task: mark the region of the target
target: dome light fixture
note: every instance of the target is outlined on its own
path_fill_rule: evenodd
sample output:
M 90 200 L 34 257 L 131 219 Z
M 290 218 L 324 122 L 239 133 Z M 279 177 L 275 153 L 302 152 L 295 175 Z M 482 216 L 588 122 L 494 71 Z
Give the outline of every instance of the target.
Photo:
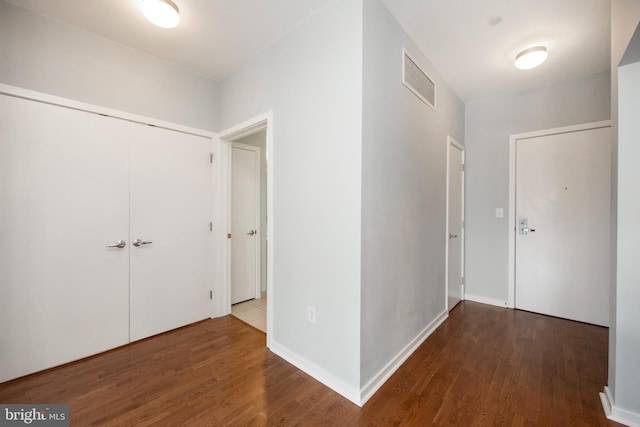
M 542 64 L 548 57 L 548 53 L 546 47 L 542 46 L 534 46 L 523 51 L 519 53 L 516 57 L 515 63 L 515 67 L 522 70 L 528 70 L 536 67 Z
M 141 9 L 145 17 L 154 24 L 163 28 L 174 28 L 179 24 L 180 20 L 179 10 L 176 4 L 169 0 L 141 0 Z

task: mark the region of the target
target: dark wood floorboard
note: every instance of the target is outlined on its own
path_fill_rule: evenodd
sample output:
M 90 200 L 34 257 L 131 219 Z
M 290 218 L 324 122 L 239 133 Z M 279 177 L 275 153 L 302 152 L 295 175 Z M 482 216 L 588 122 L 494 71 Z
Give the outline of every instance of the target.
M 607 381 L 608 329 L 521 311 L 510 310 L 464 301 L 451 312 L 450 318 L 429 337 L 363 408 L 359 408 L 267 350 L 264 334 L 231 316 L 209 320 L 117 349 L 98 356 L 0 385 L 0 403 L 70 403 L 71 426 L 483 426 L 617 426 L 605 418 L 598 395 Z

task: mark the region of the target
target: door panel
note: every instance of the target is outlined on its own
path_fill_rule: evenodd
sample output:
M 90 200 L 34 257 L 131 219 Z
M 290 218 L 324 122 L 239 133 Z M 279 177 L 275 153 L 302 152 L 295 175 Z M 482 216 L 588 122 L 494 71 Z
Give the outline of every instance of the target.
M 597 129 L 519 140 L 516 149 L 516 225 L 520 218 L 526 218 L 531 231 L 523 235 L 516 229 L 516 308 L 606 326 L 609 318 L 609 238 L 610 204 L 610 128 Z
M 210 139 L 149 126 L 139 125 L 132 128 L 131 169 L 131 242 L 137 239 L 153 242 L 139 247 L 131 247 L 131 341 L 137 340 L 207 318 L 210 314 L 209 307 L 211 249 L 209 224 L 210 220 Z
M 231 254 L 231 300 L 232 304 L 255 298 L 259 284 L 258 253 L 259 233 L 251 234 L 251 231 L 258 231 L 259 206 L 259 154 L 258 149 L 253 147 L 245 149 L 234 146 L 232 150 L 232 176 L 231 227 L 232 231 Z
M 449 226 L 448 243 L 448 311 L 461 301 L 462 297 L 463 255 L 463 229 L 462 225 L 463 215 L 463 173 L 462 169 L 463 159 L 463 151 L 458 148 L 453 144 L 449 144 L 449 153 L 448 176 L 449 183 L 448 206 L 448 222 Z
M 0 95 L 0 326 L 0 382 L 104 351 L 127 343 L 129 339 L 129 291 L 128 287 L 129 245 L 122 249 L 105 247 L 110 243 L 129 240 L 129 123 L 120 120 L 12 97 Z

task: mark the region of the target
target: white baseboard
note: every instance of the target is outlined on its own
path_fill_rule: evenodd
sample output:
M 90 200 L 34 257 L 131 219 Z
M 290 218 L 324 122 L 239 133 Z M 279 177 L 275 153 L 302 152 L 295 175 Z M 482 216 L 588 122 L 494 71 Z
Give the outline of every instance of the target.
M 280 345 L 275 340 L 271 340 L 269 349 L 274 353 L 304 372 L 333 390 L 347 399 L 361 407 L 360 400 L 360 393 L 358 389 L 345 383 L 330 373 L 326 371 L 312 362 Z
M 631 427 L 640 427 L 640 414 L 635 413 L 616 407 L 614 403 L 613 397 L 608 387 L 604 386 L 604 392 L 600 393 L 600 396 L 602 404 L 606 417 L 611 420 Z
M 503 300 L 472 295 L 465 293 L 464 298 L 466 300 L 480 303 L 490 305 L 496 306 L 504 308 L 507 307 L 507 302 Z
M 375 393 L 415 351 L 448 317 L 448 311 L 445 310 L 434 320 L 416 337 L 403 349 L 383 368 L 361 389 L 358 405 L 363 406 Z

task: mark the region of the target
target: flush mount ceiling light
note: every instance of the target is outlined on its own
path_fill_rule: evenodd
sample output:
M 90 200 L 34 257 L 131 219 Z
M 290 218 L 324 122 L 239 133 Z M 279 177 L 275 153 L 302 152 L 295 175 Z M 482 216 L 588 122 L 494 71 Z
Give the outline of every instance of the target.
M 163 28 L 174 28 L 179 24 L 180 20 L 178 7 L 170 0 L 142 0 L 141 5 L 141 9 L 145 17 L 154 24 Z
M 523 70 L 528 70 L 536 67 L 542 64 L 548 57 L 548 53 L 546 47 L 542 46 L 534 46 L 523 51 L 519 53 L 516 57 L 515 64 L 516 68 Z

